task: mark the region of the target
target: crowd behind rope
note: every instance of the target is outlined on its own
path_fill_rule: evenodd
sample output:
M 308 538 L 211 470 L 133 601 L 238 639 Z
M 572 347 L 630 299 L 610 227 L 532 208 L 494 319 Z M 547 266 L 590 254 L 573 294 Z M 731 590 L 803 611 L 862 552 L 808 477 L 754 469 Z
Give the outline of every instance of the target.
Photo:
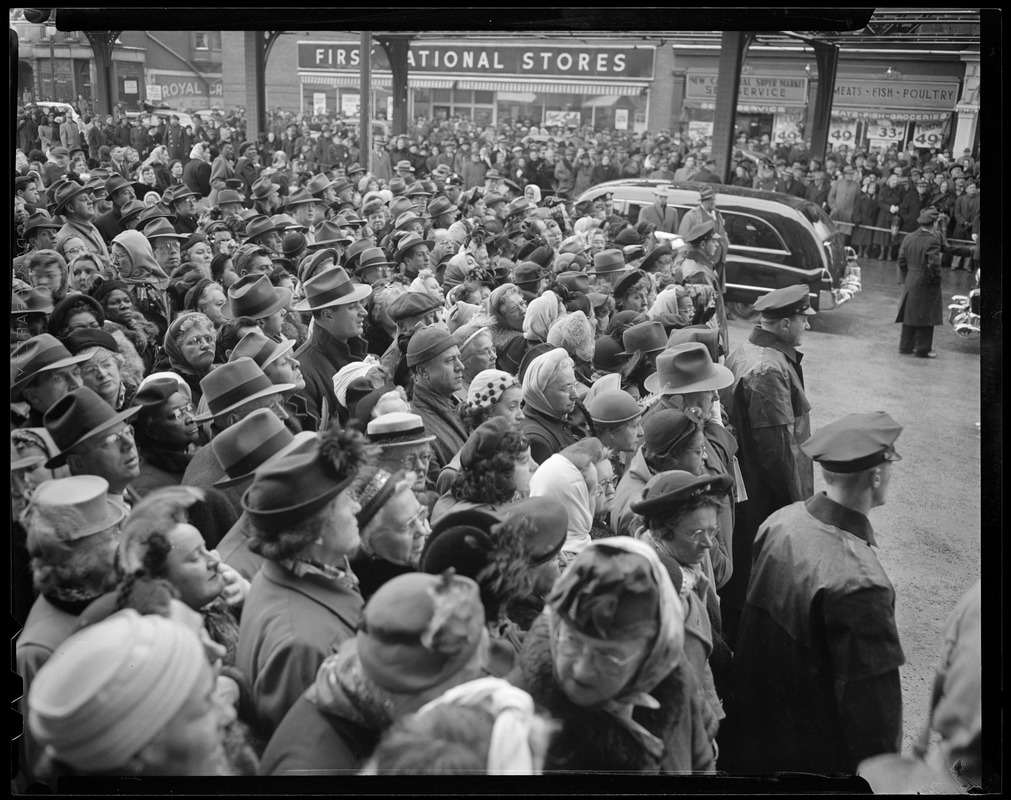
M 16 791 L 75 775 L 518 773 L 606 769 L 650 773 L 854 772 L 900 750 L 899 645 L 892 588 L 874 553 L 870 509 L 885 503 L 901 427 L 884 412 L 852 414 L 812 433 L 798 348 L 810 313 L 807 286 L 782 288 L 756 302 L 757 324 L 745 342 L 730 342 L 722 286 L 728 243 L 712 187 L 701 186 L 697 206 L 681 218 L 661 189 L 635 226 L 616 212 L 609 196 L 573 205 L 581 190 L 618 176 L 717 182 L 703 144 L 668 135 L 544 131 L 512 122 L 482 130 L 465 121 L 426 122 L 363 155 L 339 121 L 276 112 L 260 139 L 244 141 L 241 113 L 224 114 L 207 128 L 139 130 L 121 110 L 107 121 L 85 114 L 86 131 L 27 112 L 19 115 L 11 324 L 12 557 L 17 666 L 25 687 Z M 951 195 L 955 234 L 978 234 L 978 163 L 952 162 L 943 154 L 836 152 L 820 164 L 804 153 L 744 140 L 739 146 L 766 155 L 753 179 L 741 157 L 734 183 L 810 196 L 842 223 L 853 221 L 853 246 L 892 248 L 892 239 L 862 242 L 854 208 L 884 183 L 893 217 L 916 205 L 911 232 L 942 240 L 937 214 Z M 978 596 L 970 594 L 956 611 L 919 757 L 928 774 L 979 782 L 978 645 Z M 813 495 L 813 462 L 823 469 L 828 491 Z M 814 648 L 799 631 L 825 630 Z M 898 242 L 900 268 L 914 250 Z

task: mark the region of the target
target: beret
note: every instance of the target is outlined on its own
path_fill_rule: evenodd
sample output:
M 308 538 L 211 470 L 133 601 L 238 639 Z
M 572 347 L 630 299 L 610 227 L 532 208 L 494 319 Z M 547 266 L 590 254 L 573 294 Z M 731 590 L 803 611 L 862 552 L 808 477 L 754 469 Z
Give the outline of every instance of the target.
M 408 367 L 413 367 L 429 360 L 451 348 L 456 346 L 456 341 L 445 325 L 437 323 L 419 329 L 411 336 L 407 349 L 407 361 Z
M 64 340 L 69 351 L 75 355 L 88 348 L 99 347 L 118 353 L 119 349 L 118 344 L 111 334 L 100 328 L 85 328 L 72 331 Z
M 839 473 L 854 473 L 875 467 L 885 461 L 901 460 L 894 450 L 894 443 L 903 429 L 887 413 L 879 411 L 870 413 L 850 414 L 826 425 L 817 431 L 806 441 L 800 445 L 802 451 L 828 471 Z

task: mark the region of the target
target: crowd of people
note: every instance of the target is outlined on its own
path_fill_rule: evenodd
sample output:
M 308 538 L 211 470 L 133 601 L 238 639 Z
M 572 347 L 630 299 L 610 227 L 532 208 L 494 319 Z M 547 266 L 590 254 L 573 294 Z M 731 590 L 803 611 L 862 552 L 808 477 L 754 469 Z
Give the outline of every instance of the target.
M 812 433 L 799 348 L 811 313 L 806 284 L 775 290 L 755 303 L 756 325 L 745 341 L 730 341 L 723 298 L 727 239 L 711 185 L 682 219 L 662 189 L 634 226 L 609 201 L 572 202 L 586 186 L 618 176 L 682 171 L 713 166 L 678 135 L 558 139 L 517 125 L 484 132 L 455 123 L 426 124 L 364 155 L 340 126 L 277 114 L 264 138 L 246 141 L 230 132 L 235 119 L 211 130 L 139 132 L 123 114 L 111 133 L 94 121 L 83 142 L 60 142 L 52 124 L 19 125 L 11 325 L 12 570 L 18 671 L 24 683 L 18 791 L 71 776 L 539 773 L 594 770 L 687 774 L 856 773 L 864 762 L 901 750 L 901 646 L 894 616 L 895 593 L 875 553 L 870 511 L 886 502 L 901 426 L 884 412 L 851 414 Z M 931 717 L 930 768 L 980 780 L 979 628 L 959 623 L 945 652 Z M 889 166 L 849 152 L 812 171 L 837 219 L 865 188 L 852 176 Z M 959 621 L 979 614 L 978 593 L 959 608 Z M 828 489 L 814 493 L 814 462 Z M 35 147 L 47 126 L 44 164 Z

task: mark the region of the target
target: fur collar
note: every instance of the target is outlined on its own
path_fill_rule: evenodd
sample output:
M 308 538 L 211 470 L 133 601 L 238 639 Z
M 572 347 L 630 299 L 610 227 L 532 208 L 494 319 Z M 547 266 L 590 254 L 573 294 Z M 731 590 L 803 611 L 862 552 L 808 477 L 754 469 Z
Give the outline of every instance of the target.
M 546 770 L 619 770 L 643 772 L 656 772 L 662 769 L 672 748 L 691 745 L 673 741 L 675 728 L 686 715 L 691 715 L 689 680 L 684 671 L 683 661 L 662 680 L 650 693 L 661 705 L 656 711 L 637 706 L 634 719 L 665 742 L 665 755 L 660 759 L 655 758 L 641 746 L 629 732 L 604 713 L 575 705 L 566 696 L 556 680 L 551 656 L 547 620 L 540 616 L 526 635 L 518 669 L 511 676 L 516 684 L 523 688 L 563 726 L 554 738 L 545 765 Z

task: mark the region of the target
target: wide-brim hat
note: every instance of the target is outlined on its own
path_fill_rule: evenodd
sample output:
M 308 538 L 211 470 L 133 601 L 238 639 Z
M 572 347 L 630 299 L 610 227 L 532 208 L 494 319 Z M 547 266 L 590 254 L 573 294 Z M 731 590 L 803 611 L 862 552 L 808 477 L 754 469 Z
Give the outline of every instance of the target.
M 44 333 L 22 342 L 11 354 L 10 361 L 11 383 L 11 402 L 21 401 L 23 387 L 41 373 L 66 367 L 89 360 L 90 355 L 73 355 L 60 341 L 50 334 Z
M 170 238 L 182 241 L 189 238 L 188 234 L 179 234 L 168 220 L 162 217 L 153 220 L 143 228 L 142 233 L 149 240 L 160 238 Z
M 250 358 L 240 358 L 214 368 L 200 380 L 200 385 L 203 397 L 207 402 L 209 413 L 193 418 L 196 423 L 206 422 L 233 411 L 245 404 L 254 400 L 295 389 L 295 384 L 273 384 L 258 365 Z
M 669 513 L 691 498 L 703 495 L 722 496 L 729 491 L 733 483 L 732 477 L 726 474 L 697 476 L 687 471 L 672 470 L 657 474 L 648 481 L 642 491 L 641 498 L 632 502 L 630 506 L 632 511 L 645 517 L 661 516 Z
M 667 349 L 690 342 L 700 342 L 706 346 L 714 363 L 718 363 L 721 352 L 721 346 L 719 341 L 720 331 L 716 328 L 703 324 L 696 324 L 672 330 L 668 338 Z
M 607 249 L 594 255 L 593 260 L 593 270 L 589 270 L 588 274 L 596 275 L 611 274 L 625 271 L 627 268 L 623 253 L 617 249 Z
M 58 213 L 77 196 L 90 191 L 88 187 L 73 181 L 64 181 L 57 189 L 54 195 L 53 209 L 54 213 Z
M 251 194 L 254 199 L 262 199 L 268 197 L 272 192 L 277 191 L 281 188 L 279 184 L 274 183 L 267 178 L 261 178 L 253 183 L 251 189 Z
M 291 193 L 286 200 L 283 207 L 288 208 L 304 204 L 314 204 L 320 201 L 311 195 L 307 189 L 303 187 Z M 241 202 L 240 199 L 235 202 Z
M 695 392 L 718 390 L 730 386 L 734 381 L 733 371 L 724 366 L 713 362 L 709 349 L 702 342 L 688 342 L 668 349 L 656 358 L 657 372 L 646 378 L 644 385 L 649 392 L 663 394 L 684 394 Z
M 311 251 L 322 248 L 338 245 L 345 246 L 352 243 L 354 240 L 343 233 L 337 223 L 331 220 L 326 220 L 314 228 L 314 241 L 307 244 L 307 249 Z
M 131 200 L 123 205 L 120 209 L 120 222 L 124 225 L 138 217 L 147 207 L 145 203 L 141 200 Z
M 428 205 L 427 209 L 430 216 L 435 218 L 449 212 L 459 213 L 459 209 L 454 203 L 444 196 L 438 195 L 433 198 Z
M 288 306 L 294 296 L 290 289 L 273 286 L 267 276 L 262 274 L 250 274 L 243 277 L 228 289 L 228 301 L 220 310 L 223 317 L 230 319 L 245 316 L 254 319 L 262 319 Z
M 214 206 L 216 208 L 228 204 L 241 204 L 243 201 L 242 197 L 238 192 L 233 189 L 225 189 L 219 191 Z
M 370 421 L 367 426 L 367 436 L 372 443 L 380 447 L 385 447 L 424 444 L 434 441 L 437 437 L 429 434 L 425 427 L 423 419 L 417 414 L 406 412 L 391 412 L 382 415 Z
M 434 240 L 423 239 L 421 235 L 412 233 L 405 236 L 399 242 L 394 257 L 394 261 L 399 263 L 411 249 L 417 246 L 426 246 L 431 251 L 435 244 Z
M 265 335 L 260 328 L 256 328 L 243 336 L 235 346 L 227 360 L 232 361 L 242 357 L 252 358 L 259 367 L 264 370 L 294 348 L 296 342 L 282 337 L 282 341 L 278 342 Z
M 334 267 L 325 270 L 304 283 L 305 298 L 291 308 L 296 311 L 311 311 L 356 302 L 364 299 L 372 294 L 372 287 L 353 283 L 343 267 Z
M 19 316 L 29 314 L 52 314 L 54 307 L 51 294 L 48 290 L 32 289 L 13 289 L 10 316 Z
M 201 194 L 192 190 L 184 184 L 167 187 L 162 195 L 162 202 L 169 204 L 189 197 L 200 198 Z
M 648 353 L 664 350 L 667 344 L 667 334 L 661 322 L 654 320 L 648 320 L 631 326 L 623 331 L 622 338 L 623 352 L 619 353 L 620 356 L 630 356 L 637 352 Z
M 295 437 L 271 409 L 259 409 L 211 439 L 211 450 L 228 476 L 212 484 L 219 489 L 233 486 L 251 477 L 256 469 L 290 443 Z
M 272 217 L 264 215 L 257 215 L 248 220 L 245 231 L 244 241 L 248 242 L 254 238 L 273 231 L 280 231 L 284 230 L 284 225 L 275 223 Z
M 128 179 L 117 173 L 106 179 L 104 183 L 106 192 L 109 196 L 124 188 L 131 187 L 133 184 Z
M 118 412 L 89 387 L 81 387 L 70 392 L 51 406 L 44 414 L 43 421 L 59 452 L 46 462 L 46 467 L 50 469 L 64 466 L 71 451 L 82 442 L 112 428 L 116 425 L 135 416 L 141 409 L 138 405 Z
M 361 275 L 370 269 L 394 266 L 393 262 L 390 262 L 381 248 L 373 246 L 367 246 L 359 254 L 354 269 L 355 275 Z M 367 240 L 361 240 L 368 244 L 372 244 Z
M 62 225 L 52 220 L 48 212 L 43 209 L 39 209 L 28 217 L 23 226 L 22 231 L 22 236 L 27 237 L 32 231 L 42 229 L 49 229 L 58 230 L 62 228 Z
M 128 514 L 125 506 L 110 499 L 108 495 L 109 484 L 104 478 L 94 475 L 78 475 L 46 481 L 37 488 L 33 496 L 33 504 L 44 507 L 74 508 L 84 520 L 83 524 L 76 526 L 68 532 L 70 540 L 79 540 L 108 529 L 121 522 Z
M 393 169 L 398 170 L 402 170 L 404 171 L 415 172 L 415 169 L 409 160 L 399 160 Z
M 404 230 L 407 225 L 416 222 L 421 222 L 423 225 L 426 221 L 414 211 L 405 211 L 396 218 L 394 226 L 394 229 L 399 230 Z

